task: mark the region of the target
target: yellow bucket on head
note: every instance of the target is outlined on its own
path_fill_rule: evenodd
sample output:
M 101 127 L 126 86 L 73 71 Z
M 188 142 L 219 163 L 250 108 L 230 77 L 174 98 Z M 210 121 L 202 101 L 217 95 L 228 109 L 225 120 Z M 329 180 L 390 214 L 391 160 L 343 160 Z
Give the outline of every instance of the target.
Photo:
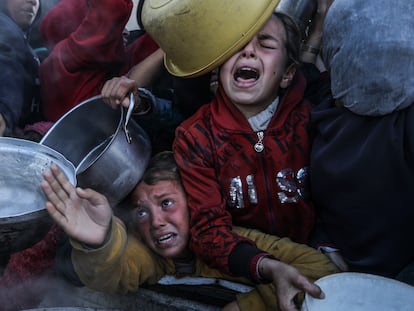
M 199 76 L 219 66 L 250 41 L 256 32 L 260 30 L 276 8 L 280 0 L 149 0 L 145 0 L 142 11 L 142 21 L 145 29 L 149 34 L 165 52 L 164 62 L 168 71 L 175 76 L 184 77 Z

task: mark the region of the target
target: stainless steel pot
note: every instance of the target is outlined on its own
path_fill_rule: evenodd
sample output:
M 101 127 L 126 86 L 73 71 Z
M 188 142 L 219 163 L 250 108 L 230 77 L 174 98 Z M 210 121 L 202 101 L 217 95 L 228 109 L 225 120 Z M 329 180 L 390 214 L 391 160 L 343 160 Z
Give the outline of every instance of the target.
M 124 199 L 135 186 L 141 177 L 149 161 L 151 154 L 151 146 L 149 137 L 146 133 L 123 109 L 115 110 L 105 104 L 100 96 L 95 96 L 79 104 L 60 118 L 44 136 L 40 143 L 50 147 L 64 155 L 76 168 L 78 186 L 85 188 L 91 188 L 105 195 L 108 199 L 113 207 Z
M 46 146 L 31 141 L 14 138 L 10 138 L 0 137 L 0 256 L 5 256 L 29 247 L 39 241 L 47 232 L 51 228 L 52 221 L 45 208 L 46 197 L 40 187 L 40 184 L 43 179 L 42 173 L 50 167 L 51 163 L 55 163 L 65 174 L 72 184 L 76 185 L 75 167 L 62 155 L 56 151 Z
M 299 0 L 295 1 L 291 0 L 280 0 L 280 1 L 276 8 L 276 11 L 284 13 L 294 19 L 303 32 L 304 32 L 309 23 L 309 21 L 315 12 L 316 6 L 316 0 Z

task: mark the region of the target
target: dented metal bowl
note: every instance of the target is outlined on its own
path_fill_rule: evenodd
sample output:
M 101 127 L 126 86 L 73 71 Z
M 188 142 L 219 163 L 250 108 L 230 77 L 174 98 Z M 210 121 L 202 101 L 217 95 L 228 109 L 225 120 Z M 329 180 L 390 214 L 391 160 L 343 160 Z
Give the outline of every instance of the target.
M 50 148 L 31 141 L 21 139 L 13 138 L 0 137 L 0 255 L 5 255 L 25 249 L 34 244 L 42 238 L 50 228 L 52 221 L 45 208 L 46 198 L 40 186 L 40 184 L 43 179 L 42 173 L 49 168 L 52 163 L 55 163 L 64 173 L 72 184 L 76 184 L 75 166 L 62 155 L 56 151 Z

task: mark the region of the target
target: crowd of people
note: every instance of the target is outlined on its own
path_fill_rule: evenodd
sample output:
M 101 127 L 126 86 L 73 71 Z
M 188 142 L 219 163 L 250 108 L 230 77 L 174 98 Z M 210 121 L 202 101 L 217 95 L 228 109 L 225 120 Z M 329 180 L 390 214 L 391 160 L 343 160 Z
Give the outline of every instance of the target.
M 276 10 L 279 0 L 231 1 L 219 12 L 187 1 L 184 6 L 199 19 L 214 19 L 230 29 L 228 12 L 237 9 L 250 14 L 236 20 L 243 35 L 228 34 L 224 42 L 213 27 L 191 27 L 199 35 L 186 37 L 190 31 L 175 31 L 187 14 L 167 14 L 183 11 L 179 3 L 171 0 L 169 10 L 156 8 L 140 0 L 136 16 L 142 31 L 137 38 L 129 39 L 126 27 L 133 8 L 132 0 L 58 0 L 44 12 L 41 0 L 0 0 L 0 62 L 3 68 L 0 92 L 0 135 L 38 141 L 57 120 L 85 99 L 98 95 L 114 109 L 129 106 L 129 94 L 145 87 L 156 95 L 155 106 L 135 118 L 151 136 L 153 156 L 142 178 L 125 201 L 131 211 L 118 218 L 104 196 L 91 189 L 74 188 L 55 165 L 45 173 L 41 186 L 48 200 L 46 208 L 55 223 L 43 240 L 28 249 L 11 255 L 0 279 L 0 297 L 7 297 L 7 287 L 53 270 L 76 283 L 99 291 L 124 294 L 137 291 L 143 284 L 155 284 L 163 275 L 217 277 L 251 285 L 255 290 L 238 296 L 222 310 L 294 310 L 300 307 L 304 292 L 323 300 L 324 294 L 314 281 L 325 275 L 348 271 L 370 273 L 396 279 L 414 286 L 414 234 L 411 224 L 414 214 L 410 192 L 414 185 L 414 133 L 410 118 L 414 96 L 414 50 L 412 2 L 392 3 L 382 0 L 314 0 L 316 9 L 304 34 L 293 17 Z M 31 46 L 30 33 L 36 31 L 46 51 L 40 58 Z M 37 291 L 33 300 L 10 303 L 10 310 L 35 305 L 43 294 Z M 198 46 L 207 51 L 185 50 L 189 46 Z M 197 65 L 194 71 L 186 71 L 188 63 Z M 138 110 L 143 102 L 138 96 Z M 199 55 L 212 55 L 212 60 Z

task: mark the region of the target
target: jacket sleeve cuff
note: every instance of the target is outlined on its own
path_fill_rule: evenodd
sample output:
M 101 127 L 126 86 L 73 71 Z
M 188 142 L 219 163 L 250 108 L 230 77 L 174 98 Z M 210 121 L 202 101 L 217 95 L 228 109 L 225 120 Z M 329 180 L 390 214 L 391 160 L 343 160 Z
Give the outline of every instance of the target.
M 255 246 L 248 243 L 239 243 L 234 249 L 231 253 L 229 257 L 229 268 L 230 272 L 236 276 L 241 276 L 245 277 L 249 279 L 253 282 L 257 284 L 262 284 L 268 283 L 272 282 L 261 277 L 258 268 L 258 264 L 262 258 L 275 258 L 270 254 L 262 251 Z

